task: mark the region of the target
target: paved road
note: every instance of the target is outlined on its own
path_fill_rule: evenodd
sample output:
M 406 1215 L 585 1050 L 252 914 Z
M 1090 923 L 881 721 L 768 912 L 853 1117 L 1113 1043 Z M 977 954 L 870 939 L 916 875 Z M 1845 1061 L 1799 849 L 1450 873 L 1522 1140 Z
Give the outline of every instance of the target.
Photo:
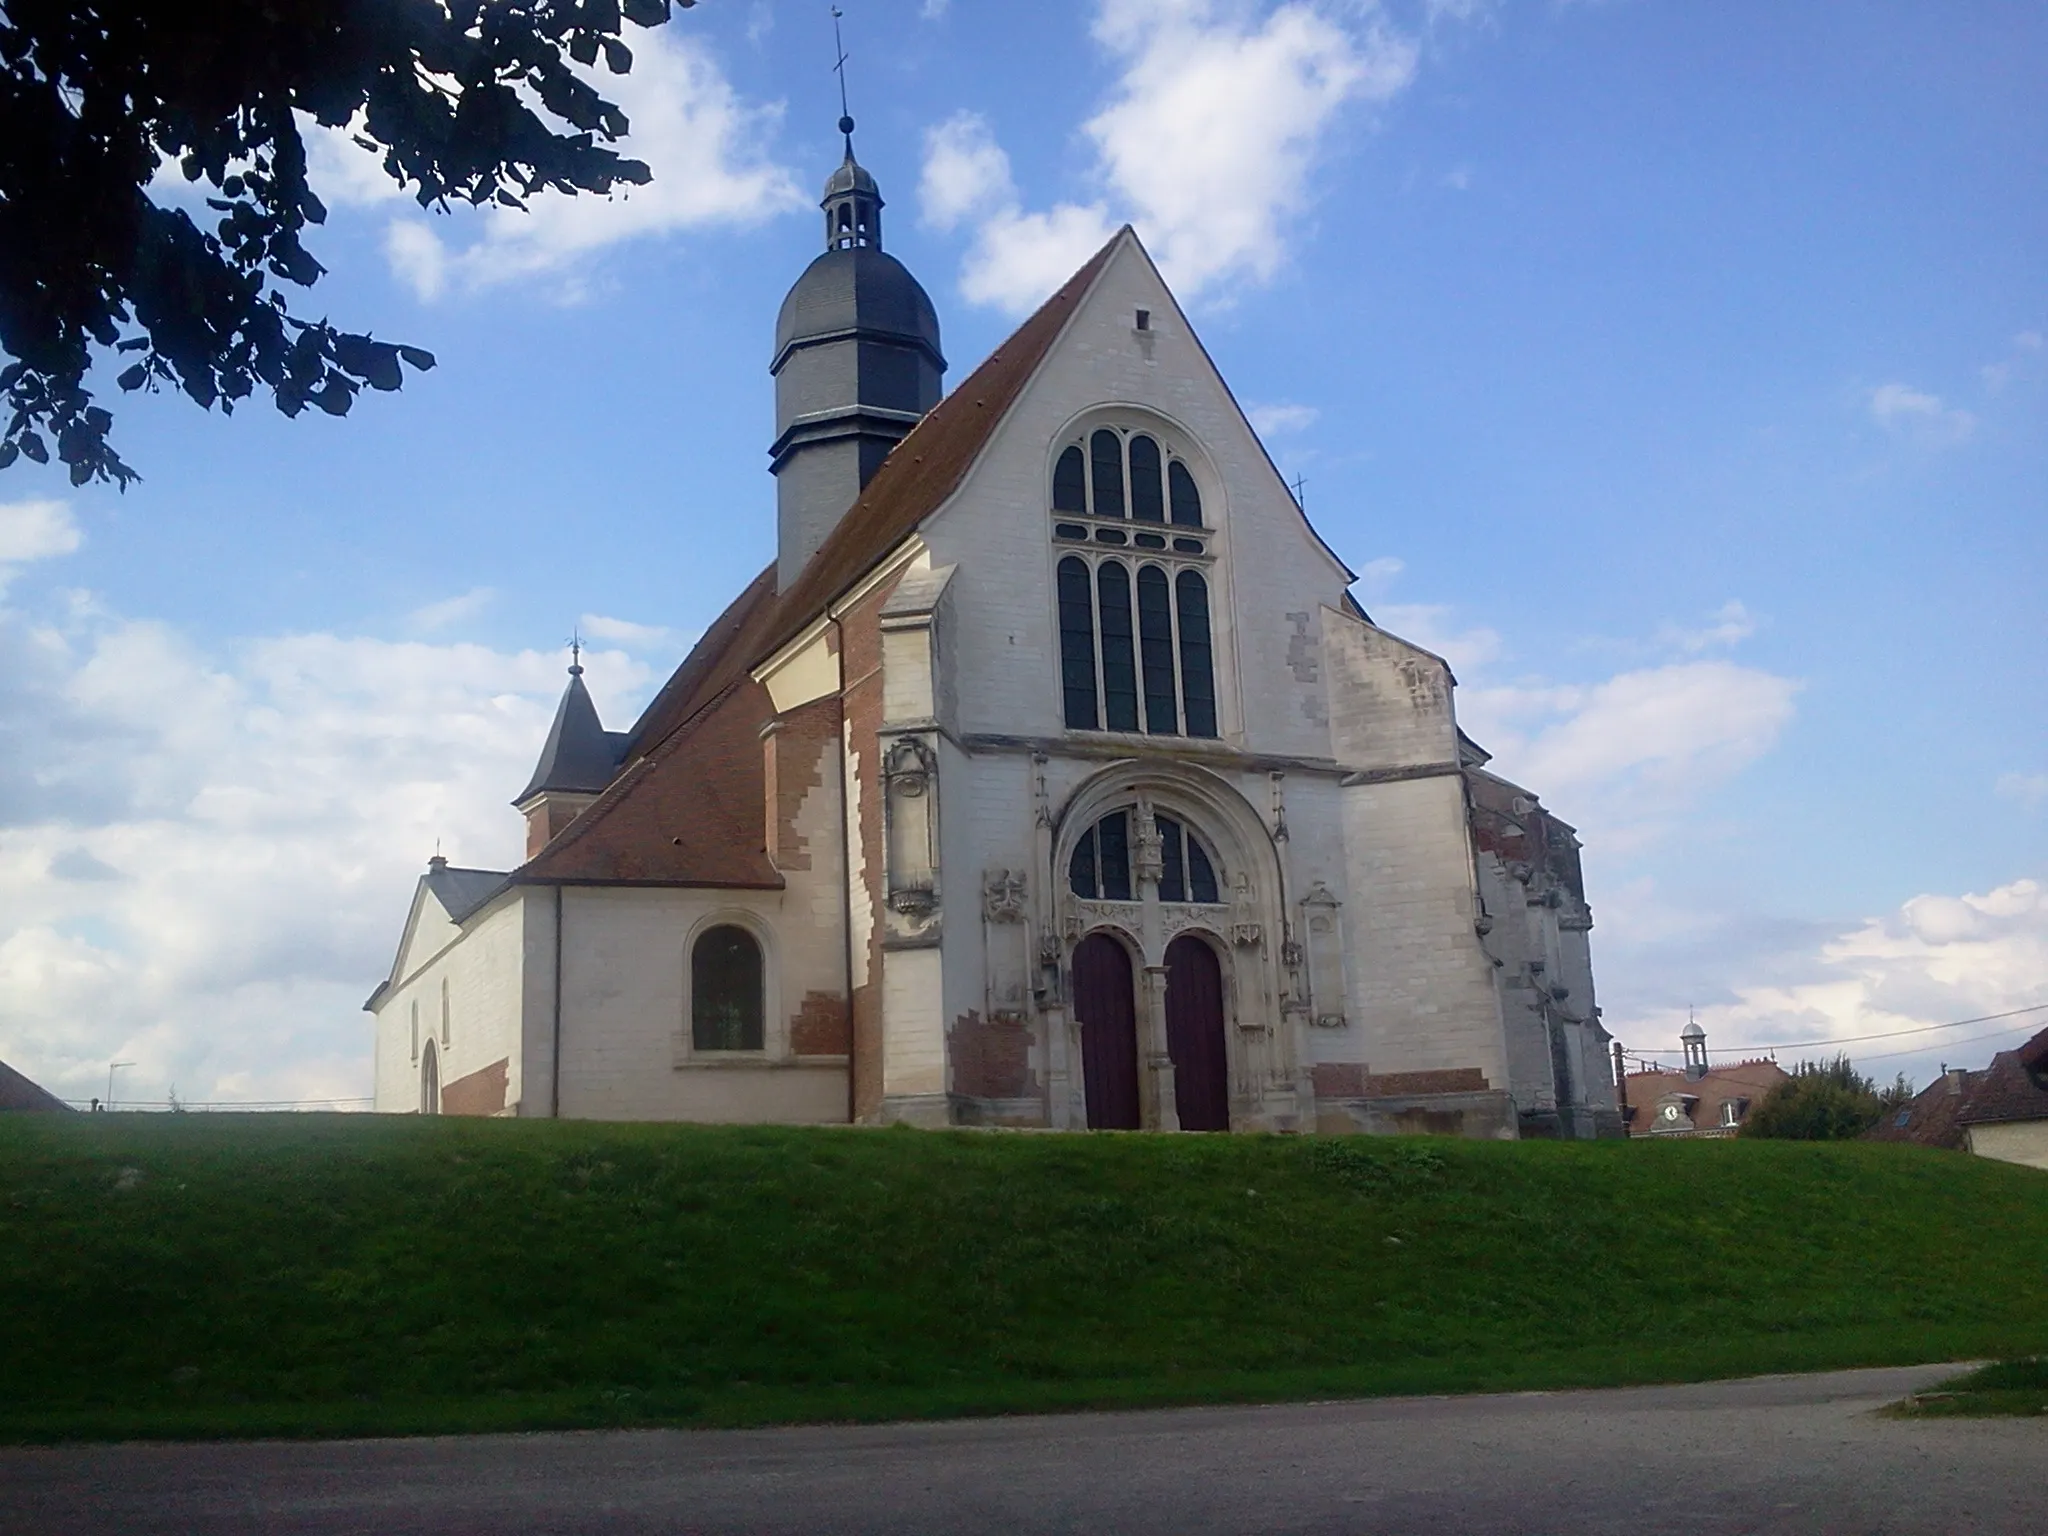
M 2027 1420 L 1898 1423 L 1871 1417 L 1872 1408 L 1954 1372 L 1928 1366 L 1668 1388 L 1084 1415 L 871 1427 L 718 1432 L 608 1432 L 379 1441 L 0 1449 L 0 1526 L 12 1533 L 427 1533 L 940 1532 L 1239 1533 L 1662 1533 L 2048 1533 L 2048 1423 Z

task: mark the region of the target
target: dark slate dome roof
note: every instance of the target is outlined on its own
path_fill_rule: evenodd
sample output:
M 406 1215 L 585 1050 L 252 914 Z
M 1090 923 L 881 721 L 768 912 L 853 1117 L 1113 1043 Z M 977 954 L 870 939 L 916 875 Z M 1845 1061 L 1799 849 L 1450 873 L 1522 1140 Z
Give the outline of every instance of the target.
M 854 191 L 874 196 L 879 200 L 878 186 L 873 176 L 853 159 L 849 148 L 848 155 L 829 177 L 823 193 L 825 201 Z
M 907 338 L 923 344 L 941 365 L 939 320 L 931 300 L 914 276 L 894 256 L 868 245 L 827 250 L 812 262 L 789 291 L 778 314 L 774 352 L 778 363 L 793 344 L 856 330 Z

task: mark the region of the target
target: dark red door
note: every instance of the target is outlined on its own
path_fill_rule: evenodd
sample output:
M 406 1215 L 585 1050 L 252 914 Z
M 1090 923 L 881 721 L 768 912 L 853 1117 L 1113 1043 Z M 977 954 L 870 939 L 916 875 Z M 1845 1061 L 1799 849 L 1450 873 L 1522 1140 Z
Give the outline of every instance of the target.
M 1080 1023 L 1087 1121 L 1090 1128 L 1137 1129 L 1140 1125 L 1138 1062 L 1132 965 L 1125 949 L 1110 937 L 1098 933 L 1085 939 L 1075 948 L 1073 966 L 1075 1014 Z
M 1221 965 L 1214 950 L 1198 938 L 1185 934 L 1167 947 L 1166 1027 L 1169 1051 L 1175 1068 L 1175 1097 L 1181 1129 L 1192 1131 L 1223 1131 L 1229 1129 L 1228 1061 L 1225 1040 Z

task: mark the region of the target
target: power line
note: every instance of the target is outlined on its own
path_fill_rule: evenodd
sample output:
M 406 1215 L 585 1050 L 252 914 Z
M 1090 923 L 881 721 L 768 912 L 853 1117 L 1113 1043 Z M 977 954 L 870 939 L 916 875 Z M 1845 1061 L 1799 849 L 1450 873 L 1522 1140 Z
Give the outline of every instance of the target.
M 1952 1028 L 1994 1021 L 2048 1010 L 2048 1001 L 1998 1013 L 1961 1019 L 1940 1024 L 1847 1037 L 1836 1037 L 1796 1042 L 1746 1045 L 1712 1050 L 1709 1054 L 1716 1056 L 1738 1056 L 1834 1046 L 1933 1033 Z M 2024 1025 L 1973 1038 L 1979 1040 L 2015 1032 Z M 1957 1040 L 1948 1044 L 1974 1043 L 1972 1040 Z M 1639 1057 L 1643 1062 L 1650 1063 L 1650 1057 Z M 1884 1055 L 1907 1054 L 1912 1052 L 1897 1052 Z

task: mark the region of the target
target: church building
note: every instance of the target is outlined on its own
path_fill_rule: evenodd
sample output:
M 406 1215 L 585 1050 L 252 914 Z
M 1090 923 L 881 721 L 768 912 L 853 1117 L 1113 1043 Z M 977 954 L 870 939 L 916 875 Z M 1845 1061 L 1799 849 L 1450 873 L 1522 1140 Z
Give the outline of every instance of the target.
M 1488 755 L 1459 730 L 1446 661 L 1378 626 L 1348 593 L 1355 575 L 1309 524 L 1135 233 L 1124 227 L 950 393 L 935 306 L 883 242 L 883 200 L 842 119 L 846 156 L 824 189 L 824 246 L 783 301 L 773 339 L 777 555 L 717 619 L 628 731 L 606 730 L 574 665 L 534 774 L 515 802 L 527 825 L 526 861 L 507 873 L 432 864 L 417 886 L 391 971 L 373 995 L 376 1107 L 385 1111 L 663 1120 L 1594 1137 L 1621 1132 L 1606 1034 L 1595 1001 L 1578 840 L 1531 792 L 1488 771 Z

